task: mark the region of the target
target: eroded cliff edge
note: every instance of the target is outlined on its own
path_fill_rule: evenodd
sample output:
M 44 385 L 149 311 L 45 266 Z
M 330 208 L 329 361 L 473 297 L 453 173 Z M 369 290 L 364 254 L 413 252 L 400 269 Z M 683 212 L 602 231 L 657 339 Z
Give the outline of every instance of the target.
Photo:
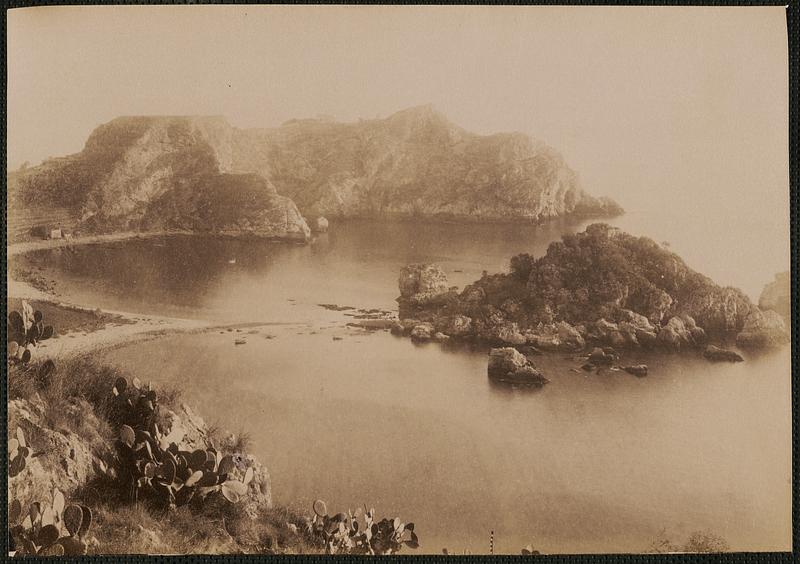
M 233 131 L 222 118 L 162 117 L 123 117 L 98 127 L 89 137 L 83 151 L 73 155 L 48 160 L 36 167 L 17 171 L 9 176 L 9 189 L 13 199 L 23 206 L 54 206 L 73 210 L 81 228 L 91 232 L 182 230 L 216 233 L 247 234 L 287 239 L 306 240 L 310 233 L 308 225 L 291 199 L 278 193 L 268 180 L 254 173 L 236 174 L 230 171 L 230 139 Z
M 9 186 L 16 199 L 30 205 L 47 205 L 73 209 L 85 227 L 98 231 L 182 228 L 201 231 L 241 231 L 295 237 L 307 236 L 309 230 L 302 216 L 357 217 L 440 217 L 467 220 L 524 220 L 536 222 L 566 215 L 605 217 L 623 212 L 611 199 L 593 197 L 582 190 L 576 174 L 555 150 L 518 132 L 481 136 L 462 130 L 428 105 L 398 112 L 387 118 L 344 123 L 323 119 L 293 120 L 273 129 L 237 129 L 220 117 L 120 117 L 93 130 L 82 152 L 9 174 Z

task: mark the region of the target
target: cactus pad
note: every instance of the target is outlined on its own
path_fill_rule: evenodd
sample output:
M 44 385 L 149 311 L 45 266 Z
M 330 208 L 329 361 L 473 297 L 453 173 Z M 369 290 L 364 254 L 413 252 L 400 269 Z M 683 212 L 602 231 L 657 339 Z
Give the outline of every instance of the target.
M 14 499 L 11 504 L 9 508 L 9 525 L 17 524 L 22 514 L 22 508 L 21 504 L 18 499 Z
M 132 448 L 135 442 L 136 436 L 134 431 L 131 427 L 127 425 L 122 425 L 120 432 L 120 440 L 129 447 Z
M 73 536 L 78 533 L 82 525 L 83 517 L 83 510 L 79 505 L 71 504 L 65 508 L 63 516 L 64 524 L 69 534 Z
M 232 503 L 236 503 L 240 500 L 240 496 L 233 488 L 229 487 L 228 482 L 221 485 L 221 491 L 223 495 L 226 499 Z
M 202 470 L 204 467 L 207 460 L 207 455 L 205 450 L 198 449 L 192 452 L 187 458 L 188 465 L 194 470 Z
M 198 483 L 203 476 L 203 472 L 198 470 L 191 474 L 190 477 L 186 480 L 184 485 L 187 487 L 190 487 Z
M 58 528 L 52 524 L 48 524 L 41 527 L 36 537 L 36 544 L 40 546 L 48 546 L 56 542 L 60 535 Z
M 93 515 L 90 508 L 84 505 L 80 505 L 83 515 L 81 525 L 77 535 L 82 536 L 89 530 L 93 521 Z
M 79 539 L 73 536 L 58 538 L 58 544 L 62 545 L 64 549 L 64 556 L 81 556 L 87 553 L 87 545 Z
M 221 473 L 227 474 L 231 472 L 235 469 L 235 465 L 232 457 L 233 456 L 227 455 L 221 459 L 219 463 L 218 470 Z
M 63 494 L 60 490 L 56 488 L 53 495 L 53 503 L 52 507 L 54 512 L 59 516 L 62 514 L 65 507 L 65 499 Z
M 159 466 L 160 475 L 164 480 L 167 484 L 171 484 L 175 481 L 177 470 L 174 462 L 170 459 L 166 458 L 164 462 Z
M 127 383 L 126 379 L 122 377 L 118 377 L 116 380 L 112 390 L 115 395 L 120 395 L 124 393 L 127 387 Z

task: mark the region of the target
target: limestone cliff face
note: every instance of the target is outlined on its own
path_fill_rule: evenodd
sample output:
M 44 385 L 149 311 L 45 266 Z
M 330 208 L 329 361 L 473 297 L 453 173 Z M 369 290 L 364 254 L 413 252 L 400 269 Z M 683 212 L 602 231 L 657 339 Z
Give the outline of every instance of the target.
M 556 151 L 519 133 L 504 133 L 486 136 L 472 134 L 453 124 L 428 105 L 398 112 L 386 119 L 367 120 L 348 124 L 322 120 L 292 120 L 278 128 L 240 131 L 234 138 L 234 170 L 259 172 L 272 180 L 280 193 L 290 196 L 305 214 L 333 216 L 442 216 L 462 219 L 495 220 L 523 218 L 534 221 L 569 214 L 605 216 L 620 213 L 621 209 L 611 200 L 591 197 L 581 190 L 577 177 Z
M 343 124 L 327 120 L 293 120 L 273 129 L 235 129 L 220 117 L 121 117 L 101 126 L 92 133 L 81 153 L 44 162 L 40 166 L 10 175 L 10 188 L 28 203 L 48 203 L 74 208 L 97 229 L 139 229 L 144 221 L 164 220 L 156 207 L 178 194 L 192 200 L 192 190 L 218 183 L 228 187 L 219 191 L 226 196 L 236 191 L 235 182 L 241 181 L 252 187 L 252 178 L 244 175 L 255 173 L 270 181 L 263 186 L 288 198 L 267 198 L 263 201 L 278 208 L 267 213 L 270 222 L 282 212 L 292 218 L 300 217 L 291 200 L 303 214 L 339 217 L 414 216 L 437 216 L 477 220 L 525 219 L 533 222 L 564 215 L 606 216 L 622 212 L 612 200 L 591 197 L 580 188 L 577 177 L 556 151 L 519 133 L 479 136 L 461 129 L 428 106 L 404 110 L 387 118 Z M 289 231 L 305 232 L 304 222 L 297 221 Z M 185 224 L 189 219 L 170 215 L 174 223 Z
M 231 174 L 233 129 L 220 117 L 122 117 L 101 126 L 91 134 L 82 153 L 58 159 L 52 159 L 35 168 L 18 173 L 10 179 L 11 189 L 27 204 L 54 204 L 74 208 L 80 213 L 82 226 L 96 232 L 155 229 L 186 229 L 211 232 L 245 232 L 264 236 L 306 239 L 311 231 L 291 199 L 279 195 L 267 180 L 252 174 Z

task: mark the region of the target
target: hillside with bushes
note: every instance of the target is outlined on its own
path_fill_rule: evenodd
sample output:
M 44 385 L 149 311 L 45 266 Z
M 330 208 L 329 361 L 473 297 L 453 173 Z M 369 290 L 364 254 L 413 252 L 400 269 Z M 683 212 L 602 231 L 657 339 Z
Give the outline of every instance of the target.
M 526 344 L 552 349 L 581 349 L 587 341 L 619 347 L 634 346 L 678 348 L 703 344 L 708 340 L 735 340 L 741 347 L 760 347 L 788 343 L 788 330 L 780 316 L 773 311 L 763 311 L 737 288 L 719 286 L 707 277 L 689 268 L 680 257 L 646 237 L 636 237 L 604 224 L 592 224 L 583 232 L 563 237 L 549 246 L 545 255 L 537 258 L 524 253 L 511 258 L 509 272 L 485 275 L 461 291 L 449 287 L 444 273 L 434 265 L 411 265 L 400 272 L 400 303 L 401 331 L 413 331 L 415 320 L 430 324 L 429 333 L 517 345 Z

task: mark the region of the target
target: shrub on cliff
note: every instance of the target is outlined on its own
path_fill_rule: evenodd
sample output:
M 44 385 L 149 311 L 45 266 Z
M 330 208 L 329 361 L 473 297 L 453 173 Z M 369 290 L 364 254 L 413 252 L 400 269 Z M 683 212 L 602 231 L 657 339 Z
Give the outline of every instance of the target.
M 528 279 L 535 265 L 535 257 L 527 253 L 523 253 L 510 258 L 510 271 L 513 277 L 521 281 L 526 282 Z
M 564 236 L 561 241 L 552 243 L 544 256 L 531 262 L 530 255 L 519 255 L 512 259 L 512 277 L 519 278 L 528 270 L 526 300 L 535 310 L 550 308 L 558 318 L 571 322 L 592 321 L 604 316 L 614 316 L 619 309 L 629 309 L 644 315 L 654 322 L 660 322 L 667 314 L 690 313 L 708 330 L 723 332 L 740 330 L 752 305 L 747 297 L 736 289 L 719 287 L 706 277 L 690 269 L 681 258 L 645 237 L 635 237 L 604 224 L 592 224 L 582 233 Z

